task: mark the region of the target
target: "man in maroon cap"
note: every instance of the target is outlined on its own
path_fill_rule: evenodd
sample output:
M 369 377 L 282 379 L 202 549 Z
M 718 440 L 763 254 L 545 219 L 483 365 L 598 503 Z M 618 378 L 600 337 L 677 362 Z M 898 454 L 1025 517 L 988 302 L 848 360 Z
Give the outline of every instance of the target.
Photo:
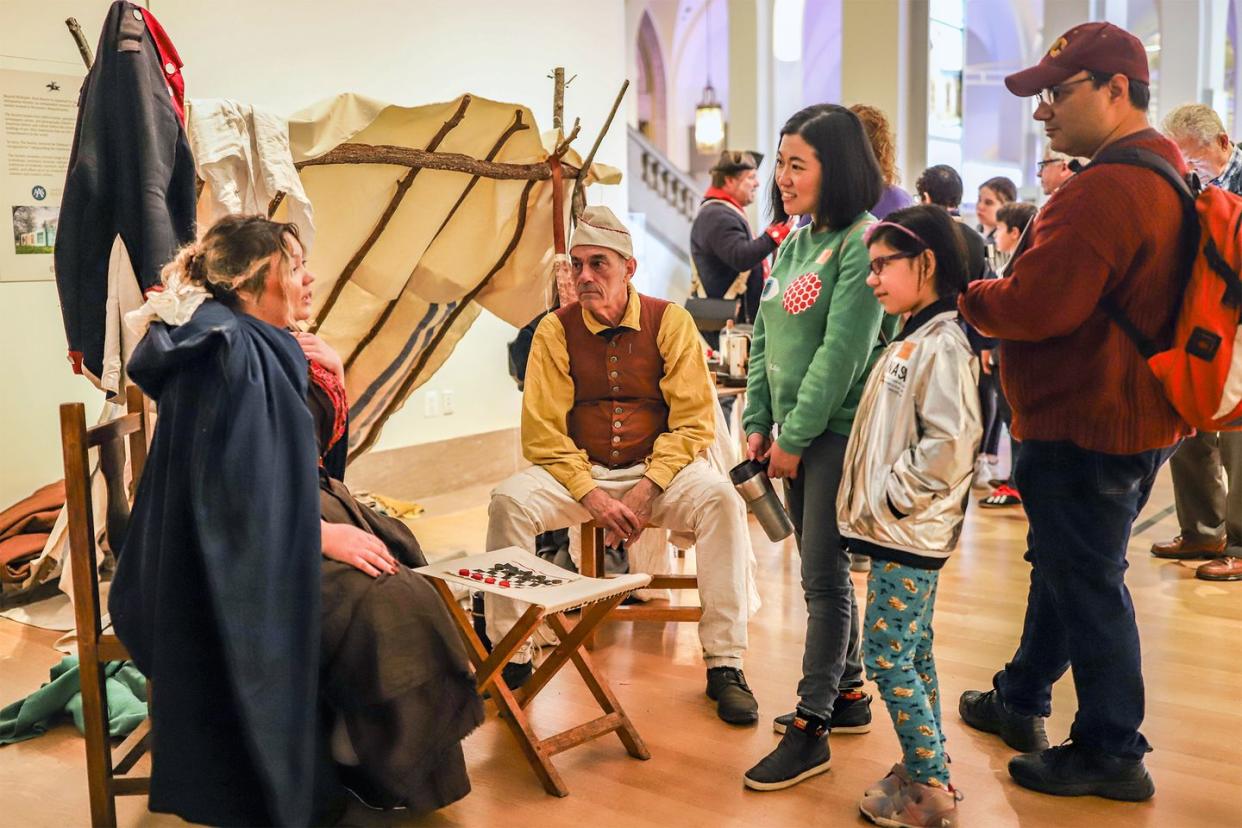
M 1010 775 L 1023 787 L 1058 795 L 1096 795 L 1121 800 L 1146 800 L 1155 790 L 1142 759 L 1150 747 L 1138 729 L 1144 717 L 1144 689 L 1134 608 L 1123 577 L 1132 524 L 1147 500 L 1157 471 L 1189 428 L 1174 411 L 1132 340 L 1100 307 L 1105 300 L 1116 304 L 1144 335 L 1157 342 L 1170 340 L 1180 292 L 1182 205 L 1177 192 L 1155 172 L 1135 166 L 1099 163 L 1088 166 L 1056 192 L 1035 221 L 1032 243 L 1003 280 L 974 282 L 960 300 L 961 314 L 982 333 L 1001 339 L 1003 388 L 1013 408 L 1013 431 L 1022 441 L 1015 474 L 1030 522 L 1027 557 L 1033 568 L 1020 647 L 987 692 L 964 692 L 958 709 L 969 726 L 999 735 L 1021 754 L 1009 762 Z M 1078 25 L 1057 40 L 1038 65 L 1005 78 L 1012 94 L 1038 97 L 1034 118 L 1043 124 L 1052 150 L 1099 160 L 1106 149 L 1130 147 L 1153 151 L 1183 174 L 1185 166 L 1177 147 L 1148 124 L 1149 78 L 1145 48 L 1135 36 L 1106 22 Z M 1042 720 L 1051 713 L 1051 687 L 1069 667 L 1073 672 L 1079 708 L 1067 744 L 1050 749 Z

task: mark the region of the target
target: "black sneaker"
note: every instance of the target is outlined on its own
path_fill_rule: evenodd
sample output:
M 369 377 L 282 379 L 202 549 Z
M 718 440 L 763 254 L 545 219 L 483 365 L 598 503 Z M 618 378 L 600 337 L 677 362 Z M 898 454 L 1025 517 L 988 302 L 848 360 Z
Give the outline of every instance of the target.
M 717 713 L 720 719 L 731 724 L 754 724 L 758 718 L 758 705 L 751 690 L 746 683 L 744 675 L 740 669 L 728 667 L 719 667 L 707 669 L 706 695 L 717 703 Z
M 835 703 L 829 725 L 830 732 L 840 734 L 862 734 L 870 732 L 872 719 L 870 708 L 873 696 L 860 690 L 846 690 L 839 694 Z M 775 718 L 772 726 L 776 733 L 783 734 L 794 719 L 795 713 L 791 712 Z
M 995 689 L 984 692 L 968 690 L 962 694 L 959 703 L 959 715 L 966 724 L 978 730 L 999 735 L 1008 746 L 1021 753 L 1029 753 L 1048 749 L 1049 745 L 1046 734 L 1043 717 L 1022 715 L 1011 710 L 999 697 Z
M 820 718 L 800 713 L 793 719 L 776 748 L 743 776 L 746 788 L 759 791 L 769 791 L 787 788 L 813 776 L 828 771 L 830 766 L 830 752 L 827 736 L 827 722 Z
M 1155 794 L 1155 787 L 1142 759 L 1126 759 L 1096 752 L 1067 741 L 1060 746 L 1011 758 L 1009 765 L 1009 773 L 1016 783 L 1025 788 L 1058 796 L 1081 796 L 1092 795 L 1120 801 L 1138 802 L 1148 800 Z

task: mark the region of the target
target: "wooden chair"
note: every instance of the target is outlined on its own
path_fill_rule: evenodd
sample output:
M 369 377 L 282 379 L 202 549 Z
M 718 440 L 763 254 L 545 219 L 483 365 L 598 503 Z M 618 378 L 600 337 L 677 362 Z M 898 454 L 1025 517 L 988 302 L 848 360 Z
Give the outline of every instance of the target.
M 702 615 L 702 607 L 698 605 L 618 605 L 605 616 L 605 621 L 629 621 L 698 622 Z M 605 547 L 604 540 L 605 530 L 592 520 L 581 525 L 581 543 L 580 572 L 587 577 L 605 577 L 604 562 Z M 698 580 L 696 574 L 652 574 L 650 589 L 698 590 Z M 594 648 L 594 634 L 586 639 L 586 647 Z
M 103 665 L 107 662 L 129 660 L 129 654 L 116 636 L 102 631 L 89 449 L 97 447 L 106 491 L 106 534 L 113 553 L 120 549 L 128 524 L 132 494 L 125 487 L 126 441 L 135 489 L 147 456 L 147 428 L 144 398 L 139 388 L 131 385 L 126 396 L 127 414 L 88 429 L 82 403 L 60 405 L 60 417 L 66 490 L 69 556 L 74 592 L 74 605 L 79 656 L 91 821 L 94 826 L 116 826 L 115 796 L 144 795 L 149 791 L 149 777 L 130 773 L 149 746 L 150 720 L 145 721 L 114 751 L 110 745 Z

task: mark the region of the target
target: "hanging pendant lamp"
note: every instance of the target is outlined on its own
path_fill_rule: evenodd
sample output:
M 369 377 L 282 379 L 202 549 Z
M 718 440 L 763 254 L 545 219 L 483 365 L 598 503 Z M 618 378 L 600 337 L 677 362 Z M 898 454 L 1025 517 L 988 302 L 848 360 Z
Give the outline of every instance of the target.
M 711 0 L 707 1 L 705 23 L 706 47 L 705 65 L 707 68 L 703 93 L 695 111 L 694 133 L 696 147 L 699 153 L 709 155 L 718 153 L 723 149 L 725 138 L 725 126 L 722 106 L 718 100 L 710 76 L 710 64 L 712 56 L 711 43 L 711 20 L 710 16 Z

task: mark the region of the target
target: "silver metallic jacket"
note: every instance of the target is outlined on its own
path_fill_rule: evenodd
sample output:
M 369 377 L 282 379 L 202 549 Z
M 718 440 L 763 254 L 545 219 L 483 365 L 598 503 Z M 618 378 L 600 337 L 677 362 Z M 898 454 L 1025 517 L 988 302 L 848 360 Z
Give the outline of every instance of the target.
M 932 559 L 947 558 L 959 539 L 970 489 L 972 472 L 982 436 L 978 383 L 978 363 L 957 320 L 957 310 L 945 308 L 887 347 L 877 362 L 865 387 L 849 439 L 837 508 L 841 535 Z

